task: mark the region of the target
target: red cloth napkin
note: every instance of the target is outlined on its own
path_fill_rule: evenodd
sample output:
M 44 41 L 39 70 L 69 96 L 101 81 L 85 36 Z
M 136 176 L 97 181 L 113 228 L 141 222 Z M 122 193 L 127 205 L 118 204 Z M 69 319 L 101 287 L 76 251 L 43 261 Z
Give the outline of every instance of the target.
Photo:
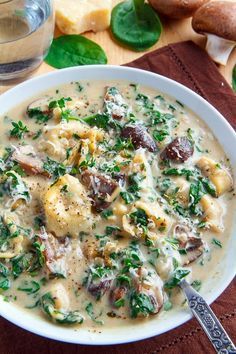
M 50 340 L 34 335 L 19 328 L 13 325 L 4 319 L 0 319 L 0 354 L 95 354 L 171 354 L 210 354 L 214 352 L 206 336 L 198 324 L 196 320 L 192 320 L 176 329 L 160 336 L 143 341 L 124 345 L 92 347 L 66 344 Z M 192 89 L 206 99 L 217 108 L 234 127 L 236 127 L 236 97 L 227 83 L 219 73 L 216 66 L 210 59 L 204 51 L 191 42 L 183 42 L 165 47 L 145 55 L 139 59 L 127 65 L 158 73 L 178 81 Z M 212 307 L 231 337 L 236 343 L 236 281 L 234 280 L 222 295 L 215 302 Z
M 219 72 L 216 65 L 203 50 L 191 41 L 187 41 L 180 43 L 172 44 L 155 51 L 147 54 L 140 58 L 125 66 L 135 67 L 154 72 L 170 78 L 179 82 L 188 87 L 200 95 L 212 104 L 230 123 L 236 129 L 236 96 L 226 81 Z

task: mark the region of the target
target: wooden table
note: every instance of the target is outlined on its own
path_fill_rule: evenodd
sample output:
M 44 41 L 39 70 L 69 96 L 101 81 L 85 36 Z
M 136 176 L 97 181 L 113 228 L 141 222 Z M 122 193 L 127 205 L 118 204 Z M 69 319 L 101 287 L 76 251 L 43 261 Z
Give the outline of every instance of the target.
M 192 40 L 196 43 L 203 47 L 205 46 L 205 37 L 197 34 L 192 30 L 191 23 L 191 19 L 177 20 L 161 19 L 163 26 L 163 32 L 160 39 L 157 44 L 150 49 L 151 51 L 164 46 L 171 43 L 188 40 Z M 108 58 L 108 64 L 120 65 L 121 64 L 127 63 L 143 55 L 145 53 L 134 52 L 126 48 L 122 47 L 113 40 L 109 31 L 107 31 L 96 33 L 89 33 L 85 34 L 86 37 L 96 42 L 101 45 L 107 54 Z M 232 79 L 232 71 L 234 66 L 236 62 L 236 47 L 233 53 L 232 53 L 228 62 L 226 66 L 219 66 L 219 70 L 226 79 L 231 86 Z M 34 72 L 33 76 L 35 76 L 55 70 L 51 67 L 44 63 Z M 5 86 L 0 86 L 0 93 L 2 93 L 11 87 L 7 85 Z M 58 30 L 56 30 L 55 35 L 59 34 Z M 121 0 L 112 0 L 118 2 Z

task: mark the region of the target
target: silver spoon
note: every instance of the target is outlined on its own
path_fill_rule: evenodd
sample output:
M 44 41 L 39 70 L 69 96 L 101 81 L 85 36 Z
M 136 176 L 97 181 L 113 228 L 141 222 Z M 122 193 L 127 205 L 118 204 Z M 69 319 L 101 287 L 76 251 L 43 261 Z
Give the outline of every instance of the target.
M 184 292 L 188 302 L 189 307 L 196 318 L 207 335 L 209 339 L 217 353 L 222 354 L 236 354 L 236 348 L 234 344 L 213 312 L 206 302 L 197 291 L 195 291 L 191 285 L 184 279 L 178 284 Z

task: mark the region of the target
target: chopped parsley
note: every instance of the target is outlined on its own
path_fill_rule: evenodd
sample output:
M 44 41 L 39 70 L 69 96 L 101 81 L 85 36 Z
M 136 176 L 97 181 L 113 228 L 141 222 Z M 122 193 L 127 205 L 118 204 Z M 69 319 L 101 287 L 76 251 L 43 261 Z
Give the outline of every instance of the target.
M 13 127 L 13 128 L 10 132 L 10 136 L 13 137 L 20 139 L 22 139 L 26 133 L 30 132 L 29 131 L 26 125 L 24 125 L 22 121 L 17 121 L 19 122 L 13 122 L 11 123 Z
M 215 238 L 213 238 L 211 242 L 212 244 L 220 248 L 222 248 L 223 247 L 221 241 Z

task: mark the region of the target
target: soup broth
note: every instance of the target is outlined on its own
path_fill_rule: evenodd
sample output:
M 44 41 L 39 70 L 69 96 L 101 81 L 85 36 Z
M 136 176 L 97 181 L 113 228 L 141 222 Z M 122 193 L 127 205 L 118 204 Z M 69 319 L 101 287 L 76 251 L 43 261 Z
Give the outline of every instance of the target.
M 146 320 L 153 316 L 159 316 L 177 306 L 182 306 L 184 301 L 177 284 L 185 277 L 198 291 L 207 279 L 215 274 L 216 265 L 220 262 L 230 231 L 234 199 L 232 175 L 228 159 L 218 142 L 209 129 L 199 118 L 180 102 L 159 92 L 127 82 L 96 82 L 74 82 L 52 90 L 32 99 L 2 116 L 0 172 L 1 170 L 0 229 L 0 290 L 5 299 L 59 325 L 85 326 L 99 328 Z

